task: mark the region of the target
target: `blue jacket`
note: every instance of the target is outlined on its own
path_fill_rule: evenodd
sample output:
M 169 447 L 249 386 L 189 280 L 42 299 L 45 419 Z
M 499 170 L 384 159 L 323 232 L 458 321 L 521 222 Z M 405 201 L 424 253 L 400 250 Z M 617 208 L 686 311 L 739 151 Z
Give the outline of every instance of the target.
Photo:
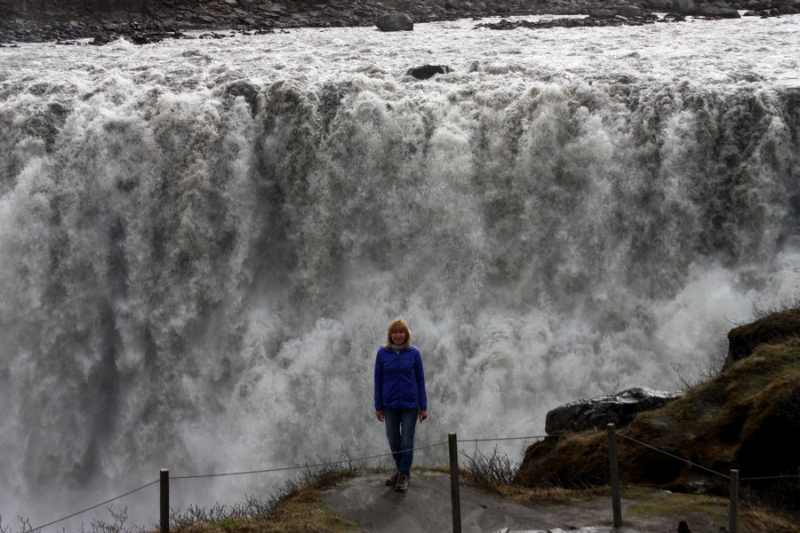
M 386 408 L 396 409 L 405 408 L 418 408 L 422 410 L 427 410 L 427 398 L 422 360 L 419 350 L 413 346 L 396 354 L 393 350 L 382 347 L 377 352 L 374 377 L 375 385 L 374 389 L 375 407 L 376 411 Z

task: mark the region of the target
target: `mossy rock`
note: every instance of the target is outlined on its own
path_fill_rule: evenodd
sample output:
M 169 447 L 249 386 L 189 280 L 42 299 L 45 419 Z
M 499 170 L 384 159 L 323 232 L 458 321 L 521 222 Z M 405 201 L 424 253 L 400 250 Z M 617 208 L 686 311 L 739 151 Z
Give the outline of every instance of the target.
M 752 329 L 743 326 L 737 330 L 751 332 L 750 342 L 755 343 L 757 339 L 769 339 L 757 344 L 746 358 L 736 361 L 718 376 L 687 391 L 684 396 L 660 408 L 638 414 L 629 426 L 616 432 L 620 474 L 623 482 L 651 485 L 684 492 L 727 493 L 730 469 L 738 469 L 741 478 L 797 474 L 800 461 L 797 451 L 800 447 L 800 336 L 790 326 L 800 315 L 796 309 L 760 319 Z M 530 487 L 559 486 L 570 488 L 605 485 L 609 477 L 607 432 L 587 431 L 564 435 L 560 440 L 548 439 L 528 448 L 516 479 L 519 484 Z M 794 488 L 787 488 L 787 481 L 777 480 L 748 483 L 746 488 L 769 495 L 770 499 L 792 508 L 800 508 L 795 479 L 790 483 Z
M 728 367 L 735 362 L 749 356 L 760 344 L 781 342 L 791 337 L 800 336 L 800 307 L 773 313 L 751 323 L 740 326 L 730 331 L 728 335 L 729 348 L 725 366 Z

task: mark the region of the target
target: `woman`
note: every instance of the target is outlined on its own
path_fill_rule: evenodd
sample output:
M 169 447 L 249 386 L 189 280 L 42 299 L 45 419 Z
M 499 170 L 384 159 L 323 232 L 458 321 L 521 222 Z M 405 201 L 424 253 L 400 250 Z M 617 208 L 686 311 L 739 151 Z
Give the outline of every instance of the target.
M 417 420 L 422 423 L 427 417 L 427 401 L 422 360 L 419 350 L 411 344 L 411 335 L 407 323 L 401 319 L 396 319 L 389 324 L 387 335 L 387 342 L 377 352 L 374 375 L 375 387 L 374 393 L 376 416 L 378 420 L 385 423 L 388 440 L 397 468 L 396 472 L 386 480 L 386 485 L 393 485 L 398 492 L 407 490 L 413 456 L 415 428 Z

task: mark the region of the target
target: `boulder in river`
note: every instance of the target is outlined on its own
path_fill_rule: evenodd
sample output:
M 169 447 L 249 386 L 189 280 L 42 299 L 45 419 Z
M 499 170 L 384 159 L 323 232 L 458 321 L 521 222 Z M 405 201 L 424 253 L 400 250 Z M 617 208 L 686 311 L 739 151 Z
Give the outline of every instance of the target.
M 407 74 L 421 80 L 429 79 L 430 78 L 437 74 L 445 74 L 453 71 L 451 68 L 445 65 L 425 65 L 420 67 L 416 67 L 408 70 Z
M 413 21 L 409 15 L 405 13 L 395 13 L 393 14 L 388 14 L 380 16 L 376 20 L 376 25 L 380 30 L 385 32 L 398 31 L 409 31 L 413 30 Z

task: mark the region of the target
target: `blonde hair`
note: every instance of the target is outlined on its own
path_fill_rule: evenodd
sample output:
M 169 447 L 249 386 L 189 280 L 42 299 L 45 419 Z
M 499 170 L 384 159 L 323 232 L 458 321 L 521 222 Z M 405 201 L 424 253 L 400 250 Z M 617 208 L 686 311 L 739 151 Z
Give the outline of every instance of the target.
M 407 324 L 404 320 L 399 318 L 392 321 L 389 325 L 387 331 L 387 343 L 383 346 L 388 349 L 391 348 L 392 344 L 391 333 L 394 331 L 403 331 L 405 334 L 405 340 L 401 348 L 406 349 L 411 346 L 411 333 Z

